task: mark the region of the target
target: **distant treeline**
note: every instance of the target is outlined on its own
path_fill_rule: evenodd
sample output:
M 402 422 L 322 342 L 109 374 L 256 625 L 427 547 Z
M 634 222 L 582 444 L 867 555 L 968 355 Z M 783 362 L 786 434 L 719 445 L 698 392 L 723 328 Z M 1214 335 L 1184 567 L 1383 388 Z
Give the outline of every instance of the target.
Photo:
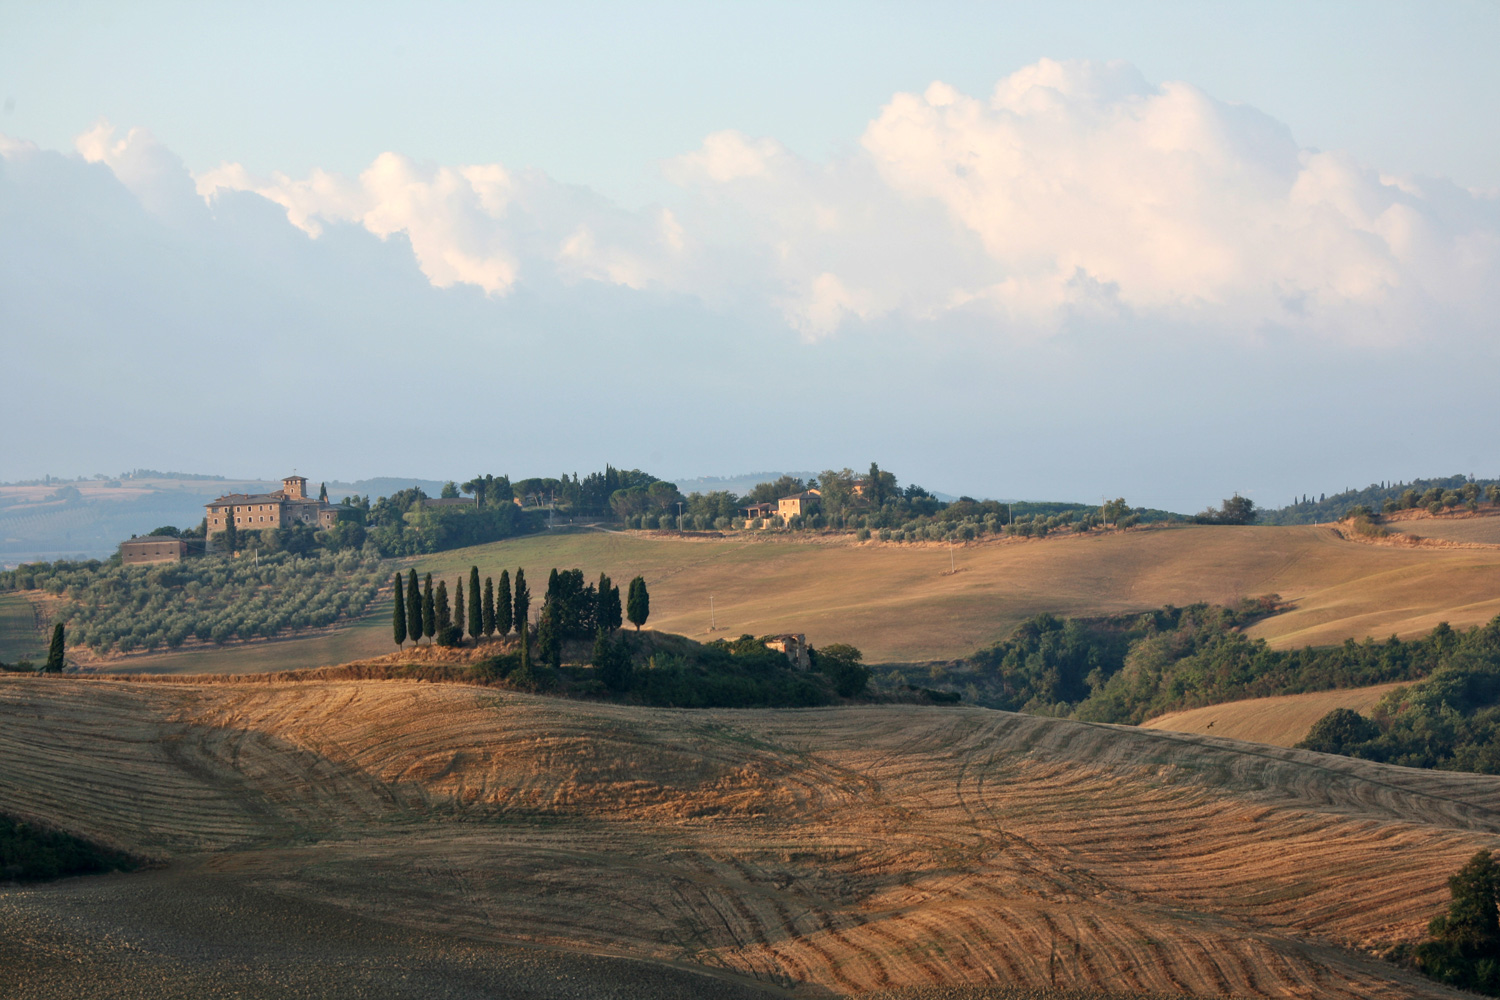
M 1273 595 L 1229 607 L 1202 604 L 1098 619 L 1071 619 L 1042 614 L 1020 625 L 1008 639 L 980 652 L 946 678 L 951 687 L 971 686 L 966 698 L 991 707 L 1102 722 L 1137 724 L 1163 712 L 1249 698 L 1420 679 L 1452 665 L 1500 660 L 1500 621 L 1461 633 L 1442 624 L 1422 639 L 1352 642 L 1333 647 L 1275 651 L 1262 640 L 1247 638 L 1241 630 L 1277 610 L 1279 600 Z
M 1436 512 L 1486 503 L 1500 503 L 1500 479 L 1475 479 L 1461 474 L 1443 478 L 1417 479 L 1407 482 L 1385 482 L 1372 484 L 1362 489 L 1349 489 L 1333 495 L 1305 496 L 1282 508 L 1260 510 L 1260 522 L 1270 524 L 1307 524 L 1333 522 L 1343 519 L 1356 507 L 1362 507 L 1370 513 L 1379 514 L 1420 507 Z

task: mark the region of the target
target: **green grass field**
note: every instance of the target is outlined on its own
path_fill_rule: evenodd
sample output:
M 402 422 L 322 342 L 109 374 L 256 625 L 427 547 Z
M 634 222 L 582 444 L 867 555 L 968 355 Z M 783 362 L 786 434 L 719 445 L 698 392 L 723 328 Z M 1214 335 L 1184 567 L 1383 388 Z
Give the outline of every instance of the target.
M 0 594 L 0 661 L 11 664 L 23 659 L 38 660 L 46 656 L 46 640 L 36 629 L 32 604 L 22 596 L 14 594 Z

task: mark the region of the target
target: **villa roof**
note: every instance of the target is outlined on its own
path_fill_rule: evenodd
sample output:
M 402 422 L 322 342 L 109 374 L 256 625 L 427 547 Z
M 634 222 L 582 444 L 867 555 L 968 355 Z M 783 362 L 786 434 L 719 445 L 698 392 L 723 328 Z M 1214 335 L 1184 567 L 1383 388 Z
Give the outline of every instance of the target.
M 233 504 L 261 503 L 270 502 L 281 502 L 288 499 L 283 491 L 277 491 L 272 493 L 258 494 L 233 494 L 222 496 L 210 502 L 205 506 L 213 506 Z

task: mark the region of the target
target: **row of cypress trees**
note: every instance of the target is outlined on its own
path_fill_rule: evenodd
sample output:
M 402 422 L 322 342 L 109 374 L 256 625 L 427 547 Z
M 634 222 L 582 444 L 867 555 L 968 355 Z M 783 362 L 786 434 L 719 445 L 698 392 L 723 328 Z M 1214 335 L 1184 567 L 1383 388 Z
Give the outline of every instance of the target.
M 465 632 L 474 639 L 508 635 L 514 628 L 525 640 L 531 600 L 523 568 L 516 571 L 513 590 L 509 570 L 502 570 L 497 588 L 491 577 L 484 578 L 482 590 L 477 565 L 469 571 L 467 601 L 462 580 L 455 582 L 454 601 L 450 604 L 446 581 L 438 580 L 435 587 L 432 574 L 427 573 L 420 586 L 416 569 L 409 570 L 405 578 L 398 572 L 394 579 L 393 638 L 400 649 L 406 641 L 420 642 L 423 637 L 444 646 L 461 646 Z M 638 631 L 649 616 L 649 595 L 643 578 L 638 576 L 630 582 L 626 615 Z M 600 617 L 612 629 L 621 626 L 619 589 L 611 585 L 607 576 L 601 576 L 599 591 L 602 601 L 613 604 Z M 549 588 L 555 590 L 558 574 L 554 568 Z

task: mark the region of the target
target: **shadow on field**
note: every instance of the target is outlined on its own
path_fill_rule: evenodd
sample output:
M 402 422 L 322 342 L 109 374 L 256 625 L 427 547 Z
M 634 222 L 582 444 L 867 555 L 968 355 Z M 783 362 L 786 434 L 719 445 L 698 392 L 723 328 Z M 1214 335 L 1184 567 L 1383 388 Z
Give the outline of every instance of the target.
M 787 995 L 781 990 L 687 969 L 632 960 L 464 940 L 415 931 L 359 917 L 333 906 L 288 897 L 244 882 L 244 875 L 194 865 L 135 875 L 73 879 L 41 887 L 0 890 L 0 995 L 13 1000 L 181 1000 L 239 996 L 268 1000 L 315 997 L 330 1000 L 461 1000 L 503 997 L 509 1000 L 658 1000 L 694 1000 L 705 997 L 745 1000 Z

